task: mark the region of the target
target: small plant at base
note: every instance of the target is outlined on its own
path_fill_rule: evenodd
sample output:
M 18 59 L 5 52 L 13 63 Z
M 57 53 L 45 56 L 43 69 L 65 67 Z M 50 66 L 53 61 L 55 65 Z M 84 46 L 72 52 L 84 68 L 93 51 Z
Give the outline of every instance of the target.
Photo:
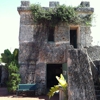
M 54 85 L 54 87 L 51 87 L 51 88 L 47 95 L 49 96 L 50 99 L 56 92 L 59 92 L 59 90 L 62 90 L 64 94 L 65 99 L 67 99 L 67 87 L 68 85 L 63 75 L 61 73 L 60 77 L 56 76 L 56 78 L 58 81 L 58 85 Z

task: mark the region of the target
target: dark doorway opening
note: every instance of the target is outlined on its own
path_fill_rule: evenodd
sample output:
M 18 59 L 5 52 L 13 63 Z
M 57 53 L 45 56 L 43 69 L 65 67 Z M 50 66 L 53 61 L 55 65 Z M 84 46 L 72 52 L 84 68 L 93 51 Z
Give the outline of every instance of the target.
M 70 45 L 73 45 L 74 48 L 77 48 L 77 30 L 70 30 Z
M 53 86 L 58 84 L 58 82 L 56 78 L 56 76 L 60 76 L 60 75 L 62 72 L 62 64 L 47 64 L 47 87 L 49 90 L 50 87 L 54 87 Z
M 49 43 L 50 42 L 54 42 L 54 27 L 49 27 L 48 38 Z

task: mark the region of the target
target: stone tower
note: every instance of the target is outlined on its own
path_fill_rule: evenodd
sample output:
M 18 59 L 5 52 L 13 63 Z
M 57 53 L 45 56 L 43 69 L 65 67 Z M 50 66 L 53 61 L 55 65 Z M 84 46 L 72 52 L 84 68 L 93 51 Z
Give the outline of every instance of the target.
M 19 40 L 19 59 L 20 69 L 21 79 L 21 83 L 34 83 L 34 82 L 38 84 L 38 88 L 37 93 L 40 94 L 45 93 L 47 88 L 49 88 L 53 85 L 57 83 L 55 79 L 54 79 L 57 74 L 58 76 L 61 72 L 66 78 L 67 74 L 67 55 L 68 57 L 67 53 L 68 49 L 74 48 L 78 48 L 78 49 L 91 46 L 92 39 L 91 35 L 91 31 L 89 26 L 81 25 L 71 25 L 73 24 L 67 25 L 62 23 L 62 24 L 55 26 L 55 28 L 50 30 L 49 32 L 44 29 L 41 25 L 40 25 L 37 30 L 36 25 L 33 20 L 32 13 L 30 9 L 30 2 L 28 1 L 21 1 L 21 6 L 16 9 L 18 10 L 20 17 L 20 21 Z M 90 6 L 89 2 L 81 2 L 80 7 L 79 6 L 76 10 L 81 17 L 85 16 L 90 15 L 94 12 L 94 9 L 90 7 Z M 49 6 L 52 7 L 54 7 L 60 3 L 58 2 L 50 2 Z M 51 37 L 55 36 L 53 37 L 55 38 L 48 38 L 48 33 L 50 32 L 54 34 Z M 73 44 L 73 48 L 72 46 Z

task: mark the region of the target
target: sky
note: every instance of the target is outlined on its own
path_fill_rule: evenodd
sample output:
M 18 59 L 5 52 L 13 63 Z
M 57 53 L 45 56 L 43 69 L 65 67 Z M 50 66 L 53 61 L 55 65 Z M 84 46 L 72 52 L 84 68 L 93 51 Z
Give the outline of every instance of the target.
M 12 51 L 16 48 L 19 48 L 19 35 L 20 19 L 20 15 L 18 14 L 17 7 L 19 7 L 21 4 L 21 0 L 5 0 L 0 0 L 0 53 L 3 53 L 5 49 L 8 49 Z M 100 15 L 99 11 L 100 7 L 99 3 L 95 0 L 86 0 L 90 2 L 90 6 L 94 8 L 94 15 L 95 19 L 93 23 L 93 25 L 91 29 L 92 30 L 92 34 L 91 34 L 93 37 L 93 45 L 100 45 L 99 38 L 100 36 L 99 29 L 100 31 L 99 27 L 100 19 L 99 21 Z M 40 6 L 43 6 L 48 7 L 49 5 L 49 1 L 59 1 L 60 4 L 64 4 L 74 6 L 78 6 L 81 2 L 83 0 L 28 0 L 31 4 L 34 3 L 38 3 L 42 5 Z M 26 1 L 24 0 L 22 0 L 22 1 Z

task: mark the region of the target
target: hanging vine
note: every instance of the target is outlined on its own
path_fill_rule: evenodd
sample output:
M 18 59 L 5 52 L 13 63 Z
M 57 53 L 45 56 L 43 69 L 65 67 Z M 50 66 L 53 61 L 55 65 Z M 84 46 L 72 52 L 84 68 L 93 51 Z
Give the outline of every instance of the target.
M 61 22 L 65 22 L 67 24 L 79 24 L 83 23 L 87 25 L 91 25 L 92 17 L 91 13 L 90 15 L 89 13 L 88 15 L 83 17 L 78 15 L 76 9 L 75 11 L 75 7 L 63 5 L 58 5 L 57 7 L 53 8 L 40 7 L 42 6 L 38 4 L 33 4 L 30 6 L 30 10 L 31 9 L 34 20 L 36 23 L 40 23 L 52 26 L 54 26 L 60 23 Z

